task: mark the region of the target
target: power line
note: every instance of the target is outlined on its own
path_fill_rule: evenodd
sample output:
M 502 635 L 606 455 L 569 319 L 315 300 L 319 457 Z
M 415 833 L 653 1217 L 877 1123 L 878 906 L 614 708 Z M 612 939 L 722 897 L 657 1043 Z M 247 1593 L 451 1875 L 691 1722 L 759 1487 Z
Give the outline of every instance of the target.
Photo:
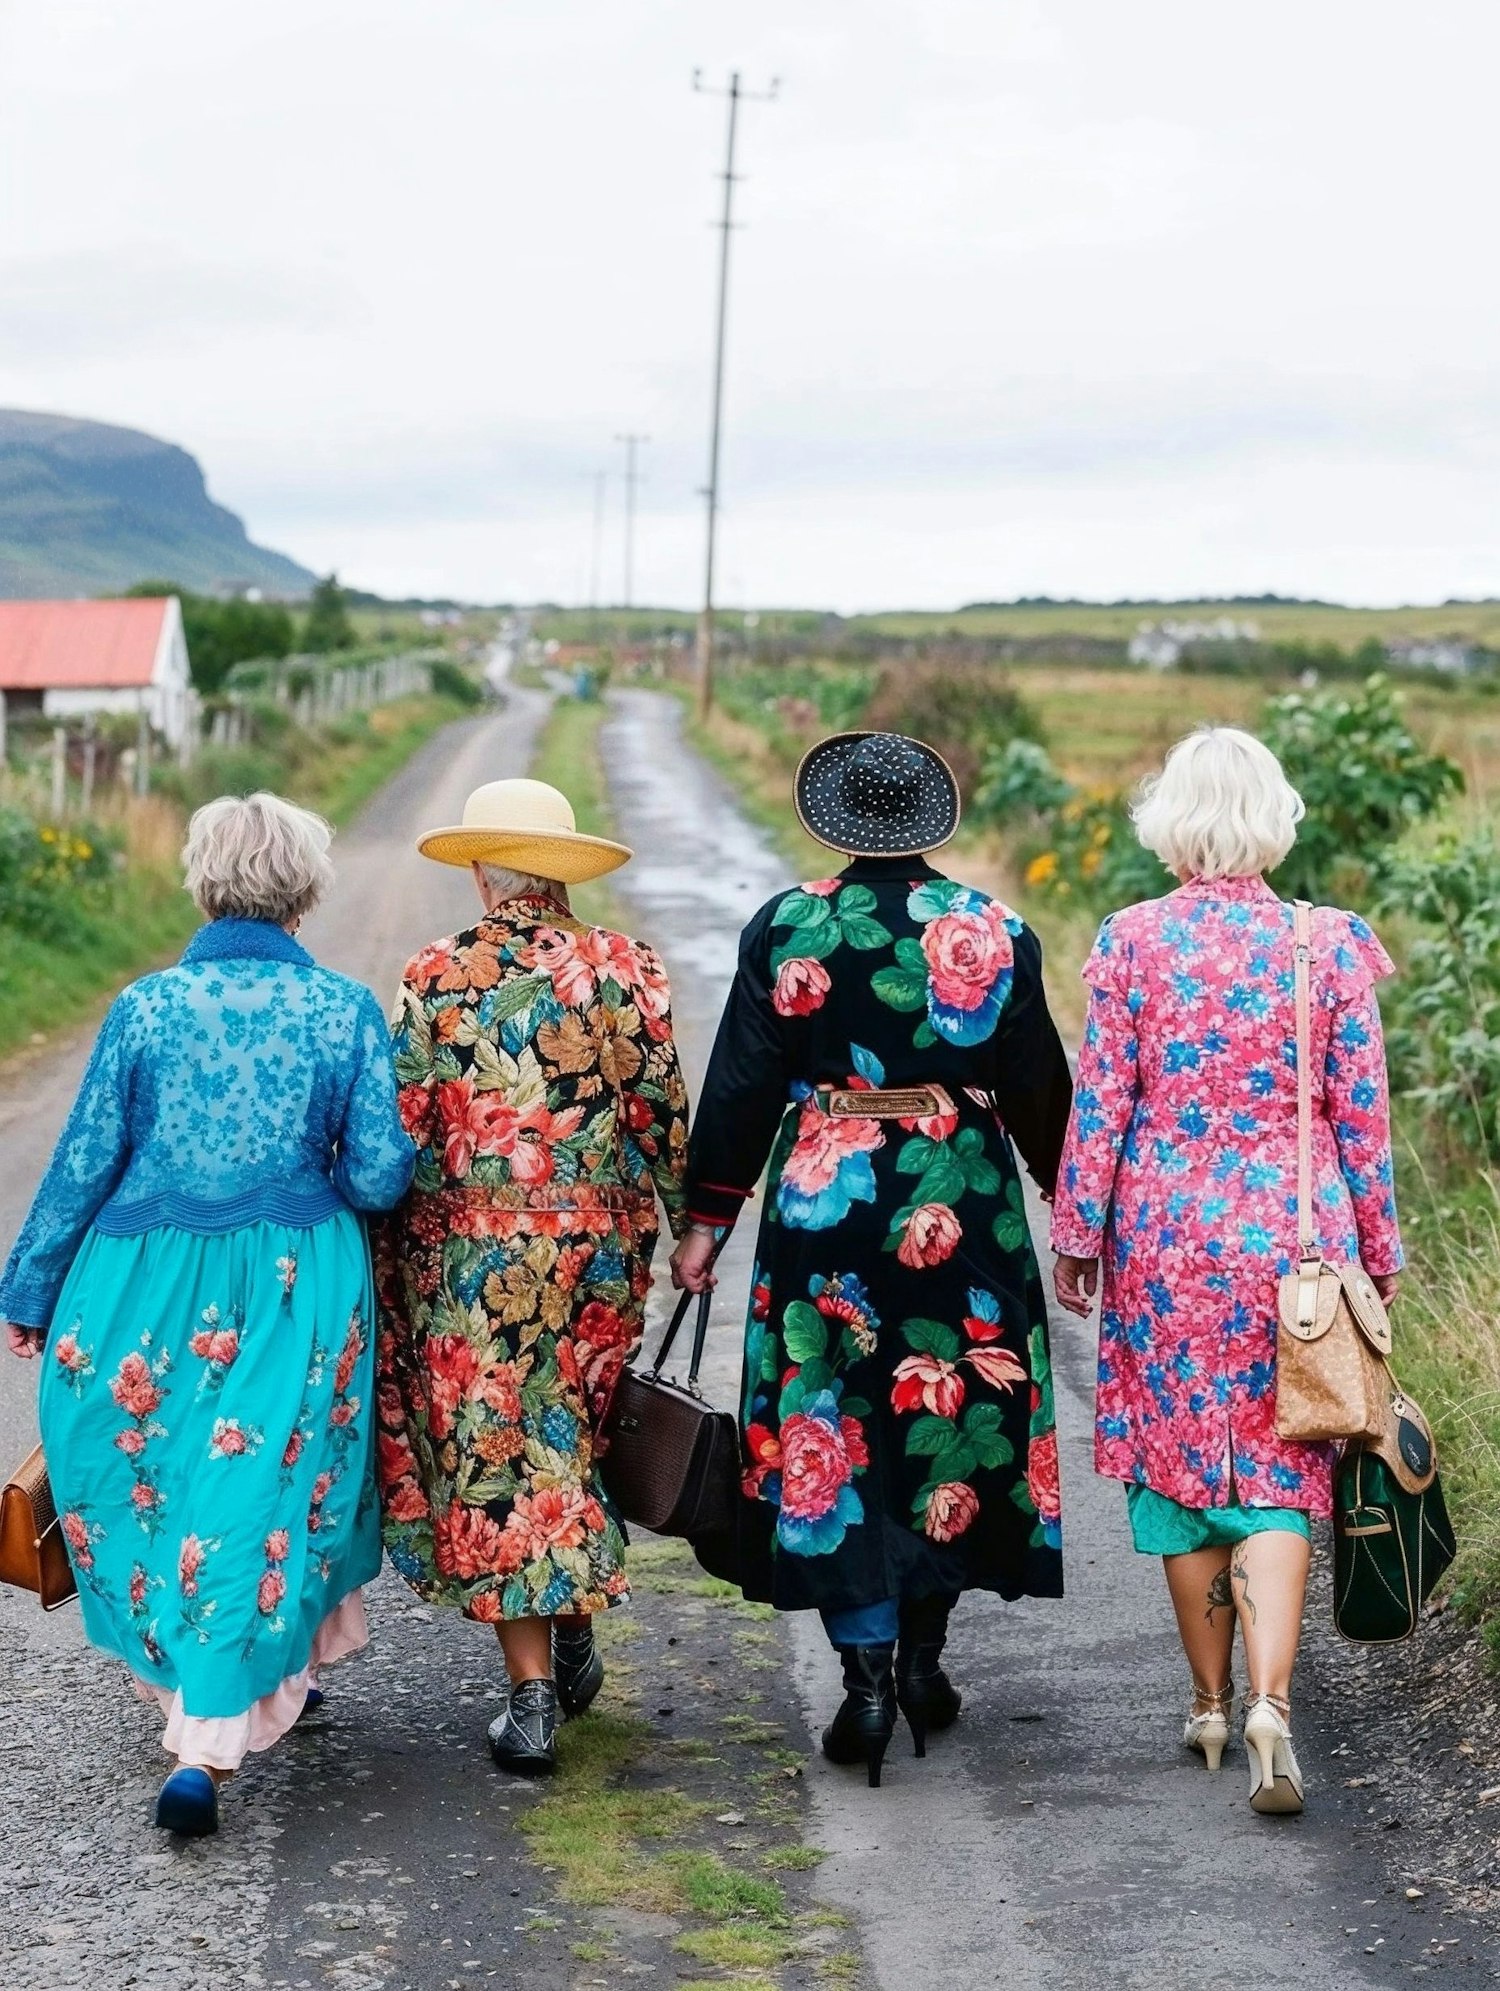
M 640 446 L 648 444 L 651 439 L 647 434 L 625 433 L 616 435 L 615 440 L 626 448 L 625 474 L 624 608 L 633 607 L 635 517 L 637 487 L 641 480 L 637 465 L 637 453 Z
M 721 233 L 708 485 L 706 490 L 707 524 L 704 600 L 698 631 L 699 708 L 707 713 L 713 698 L 715 618 L 714 586 L 718 511 L 730 240 L 734 228 L 733 199 L 738 112 L 741 101 L 772 102 L 779 92 L 779 79 L 773 79 L 766 92 L 751 92 L 742 88 L 739 71 L 731 72 L 727 90 L 713 90 L 703 84 L 701 71 L 694 71 L 693 88 L 697 93 L 722 96 L 728 101 L 727 140 L 722 215 L 717 225 Z

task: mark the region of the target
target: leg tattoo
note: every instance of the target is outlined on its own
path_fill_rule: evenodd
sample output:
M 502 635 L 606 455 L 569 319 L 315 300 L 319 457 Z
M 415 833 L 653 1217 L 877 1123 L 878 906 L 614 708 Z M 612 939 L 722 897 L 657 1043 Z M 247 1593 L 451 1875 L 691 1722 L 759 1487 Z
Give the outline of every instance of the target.
M 1236 1548 L 1233 1563 L 1233 1577 L 1240 1583 L 1243 1602 L 1251 1623 L 1255 1624 L 1257 1620 L 1257 1608 L 1250 1594 L 1248 1585 L 1249 1575 L 1242 1548 Z
M 1233 1609 L 1234 1603 L 1229 1570 L 1226 1566 L 1217 1572 L 1211 1581 L 1207 1594 L 1207 1610 L 1204 1617 L 1211 1623 L 1217 1610 L 1223 1608 Z

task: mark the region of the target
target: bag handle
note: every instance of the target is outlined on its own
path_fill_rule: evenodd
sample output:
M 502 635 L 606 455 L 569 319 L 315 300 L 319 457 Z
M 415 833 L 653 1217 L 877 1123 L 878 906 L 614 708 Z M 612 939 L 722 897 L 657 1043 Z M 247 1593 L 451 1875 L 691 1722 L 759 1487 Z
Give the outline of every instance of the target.
M 1297 1208 L 1300 1257 L 1304 1265 L 1320 1257 L 1313 1218 L 1312 1157 L 1311 993 L 1310 988 L 1311 928 L 1312 907 L 1308 901 L 1294 901 L 1294 934 L 1298 1143 L 1298 1179 Z
M 695 1394 L 700 1394 L 698 1376 L 705 1345 L 711 1309 L 712 1288 L 697 1296 L 698 1309 L 686 1386 Z M 684 1291 L 669 1322 L 648 1373 L 653 1381 L 659 1380 L 664 1366 L 679 1329 L 695 1296 L 690 1292 Z

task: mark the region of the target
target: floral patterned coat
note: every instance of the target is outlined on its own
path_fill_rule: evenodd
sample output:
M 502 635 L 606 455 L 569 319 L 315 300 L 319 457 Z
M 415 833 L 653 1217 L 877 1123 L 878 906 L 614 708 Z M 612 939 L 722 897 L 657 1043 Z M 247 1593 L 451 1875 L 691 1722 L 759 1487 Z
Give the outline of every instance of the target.
M 1095 1459 L 1100 1474 L 1147 1486 L 1193 1509 L 1234 1503 L 1330 1512 L 1331 1447 L 1284 1442 L 1275 1433 L 1277 1284 L 1297 1257 L 1296 1058 L 1292 911 L 1260 877 L 1192 882 L 1162 899 L 1130 907 L 1106 921 L 1084 971 L 1091 993 L 1075 1103 L 1051 1227 L 1054 1250 L 1104 1259 Z M 1313 924 L 1314 1205 L 1323 1250 L 1383 1275 L 1403 1264 L 1394 1202 L 1388 1090 L 1375 983 L 1394 970 L 1365 921 L 1339 910 L 1317 909 Z
M 1033 1257 L 1012 1140 L 1046 1189 L 1054 1180 L 1071 1098 L 1066 1060 L 1045 1004 L 1038 942 L 1008 908 L 912 859 L 857 859 L 838 877 L 810 882 L 763 907 L 743 933 L 738 971 L 707 1074 L 691 1150 L 690 1210 L 702 1222 L 732 1223 L 770 1156 L 746 1339 L 742 1409 L 752 1536 L 769 1537 L 769 1573 L 753 1586 L 782 1608 L 841 1608 L 981 1587 L 1012 1597 L 1061 1593 L 1061 1504 L 1045 1301 Z M 829 1088 L 916 1087 L 942 1087 L 940 1110 L 917 1120 L 832 1112 Z
M 482 1621 L 600 1609 L 628 1595 L 621 1534 L 599 1495 L 596 1433 L 624 1365 L 640 1340 L 661 1198 L 675 1233 L 685 1227 L 686 1097 L 672 1033 L 668 980 L 653 950 L 621 935 L 581 924 L 548 899 L 508 901 L 467 932 L 428 947 L 407 966 L 394 1027 L 400 1111 L 419 1148 L 412 1192 L 377 1236 L 376 1278 L 380 1315 L 379 1465 L 392 1562 L 421 1595 Z

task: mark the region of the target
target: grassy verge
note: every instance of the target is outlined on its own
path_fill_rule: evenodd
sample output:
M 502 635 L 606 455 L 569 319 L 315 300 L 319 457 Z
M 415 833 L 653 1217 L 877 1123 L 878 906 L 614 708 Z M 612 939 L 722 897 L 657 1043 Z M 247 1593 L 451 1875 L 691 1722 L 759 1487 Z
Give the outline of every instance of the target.
M 574 807 L 577 828 L 584 834 L 613 838 L 617 833 L 610 808 L 599 738 L 608 711 L 601 700 L 557 699 L 540 734 L 530 770 L 532 777 L 562 790 Z M 574 888 L 569 895 L 580 920 L 611 928 L 620 925 L 620 910 L 609 876 Z
M 188 809 L 212 794 L 269 786 L 339 823 L 347 822 L 433 732 L 466 709 L 443 698 L 423 697 L 396 702 L 313 734 L 290 728 L 274 745 L 231 754 L 206 754 L 187 776 L 176 776 L 161 794 L 120 805 L 113 825 L 125 844 L 125 868 L 103 887 L 78 921 L 71 945 L 53 936 L 0 929 L 0 1059 L 82 1022 L 124 983 L 175 953 L 198 924 L 198 915 L 182 890 L 177 854 Z
M 801 1756 L 774 1715 L 782 1697 L 759 1691 L 765 1678 L 782 1673 L 788 1661 L 772 1612 L 745 1603 L 731 1586 L 703 1577 L 683 1544 L 648 1540 L 633 1547 L 629 1567 L 637 1608 L 627 1617 L 607 1616 L 598 1628 L 609 1668 L 605 1688 L 588 1719 L 563 1727 L 560 1772 L 520 1819 L 520 1828 L 562 1904 L 587 1911 L 594 1926 L 589 1941 L 573 1945 L 575 1957 L 634 1975 L 646 1969 L 680 1984 L 733 1984 L 768 1991 L 850 1982 L 859 1972 L 841 1917 L 817 1906 L 807 1892 L 820 1855 L 801 1843 Z

